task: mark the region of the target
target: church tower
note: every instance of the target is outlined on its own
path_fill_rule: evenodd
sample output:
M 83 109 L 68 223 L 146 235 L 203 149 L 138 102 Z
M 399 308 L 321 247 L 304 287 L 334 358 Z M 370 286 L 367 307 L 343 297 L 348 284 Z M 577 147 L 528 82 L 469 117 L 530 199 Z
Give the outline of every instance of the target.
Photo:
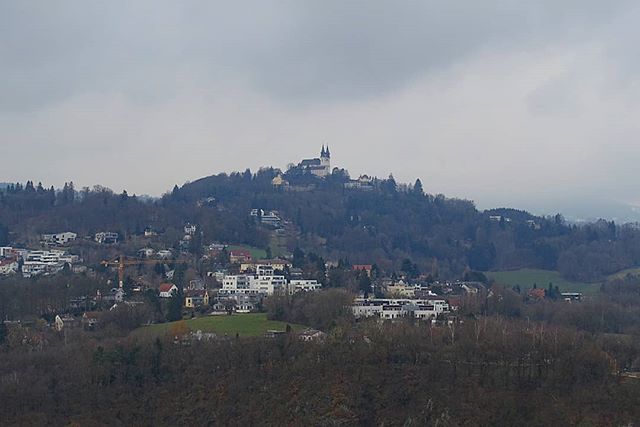
M 324 145 L 325 144 L 323 144 L 320 156 L 320 160 L 321 164 L 325 169 L 326 176 L 327 174 L 328 176 L 331 172 L 330 167 L 330 153 L 328 145 L 327 145 L 326 149 Z

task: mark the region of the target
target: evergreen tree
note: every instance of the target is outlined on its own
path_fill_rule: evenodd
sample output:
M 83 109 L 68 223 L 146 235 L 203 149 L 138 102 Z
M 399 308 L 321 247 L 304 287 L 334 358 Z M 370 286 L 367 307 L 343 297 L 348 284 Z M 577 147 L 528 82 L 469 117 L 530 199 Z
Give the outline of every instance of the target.
M 420 195 L 424 195 L 423 185 L 422 184 L 420 178 L 416 179 L 413 189 L 414 193 Z
M 171 297 L 168 302 L 166 320 L 170 322 L 176 321 L 182 319 L 182 312 L 183 294 L 180 287 L 178 287 L 178 291 L 174 291 Z

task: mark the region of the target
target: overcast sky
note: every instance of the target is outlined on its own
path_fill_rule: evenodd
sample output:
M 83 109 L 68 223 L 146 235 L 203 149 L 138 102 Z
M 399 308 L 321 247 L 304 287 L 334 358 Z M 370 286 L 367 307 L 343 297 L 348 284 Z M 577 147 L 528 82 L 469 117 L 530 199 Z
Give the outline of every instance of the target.
M 347 168 L 353 177 L 363 173 L 410 182 L 420 177 L 427 192 L 474 199 L 479 207 L 514 206 L 544 213 L 575 209 L 576 215 L 599 215 L 603 205 L 640 205 L 640 189 L 637 178 L 640 162 L 640 28 L 640 3 L 631 1 L 572 0 L 364 1 L 117 1 L 0 1 L 0 182 L 33 180 L 57 186 L 72 179 L 78 187 L 99 184 L 131 193 L 159 195 L 178 184 L 216 173 L 270 165 L 281 168 L 304 157 L 317 156 L 323 142 L 330 145 L 333 165 Z

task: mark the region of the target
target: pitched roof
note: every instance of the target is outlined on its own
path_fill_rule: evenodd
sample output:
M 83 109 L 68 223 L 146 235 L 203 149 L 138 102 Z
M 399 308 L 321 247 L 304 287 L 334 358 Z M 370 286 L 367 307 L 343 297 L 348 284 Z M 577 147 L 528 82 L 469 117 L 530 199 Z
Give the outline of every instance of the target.
M 0 266 L 9 265 L 10 265 L 16 262 L 17 261 L 13 258 L 10 258 L 6 259 L 0 259 Z
M 301 167 L 318 166 L 322 165 L 320 159 L 316 158 L 313 159 L 303 159 L 300 164 Z
M 160 285 L 159 290 L 161 292 L 168 292 L 172 290 L 172 288 L 176 285 L 169 283 L 165 283 Z
M 534 288 L 536 289 L 531 289 L 528 291 L 528 295 L 531 297 L 535 298 L 542 299 L 545 297 L 545 290 L 541 288 Z
M 207 292 L 206 290 L 187 290 L 185 293 L 185 297 L 201 297 L 203 298 Z

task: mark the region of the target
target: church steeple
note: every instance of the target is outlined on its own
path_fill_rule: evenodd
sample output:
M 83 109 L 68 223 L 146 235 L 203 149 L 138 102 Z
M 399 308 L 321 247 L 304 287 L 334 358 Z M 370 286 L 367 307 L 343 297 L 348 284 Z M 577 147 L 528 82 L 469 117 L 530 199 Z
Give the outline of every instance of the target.
M 327 144 L 326 148 L 324 144 L 322 146 L 321 155 L 320 153 L 321 158 L 329 158 L 330 156 L 329 148 Z

